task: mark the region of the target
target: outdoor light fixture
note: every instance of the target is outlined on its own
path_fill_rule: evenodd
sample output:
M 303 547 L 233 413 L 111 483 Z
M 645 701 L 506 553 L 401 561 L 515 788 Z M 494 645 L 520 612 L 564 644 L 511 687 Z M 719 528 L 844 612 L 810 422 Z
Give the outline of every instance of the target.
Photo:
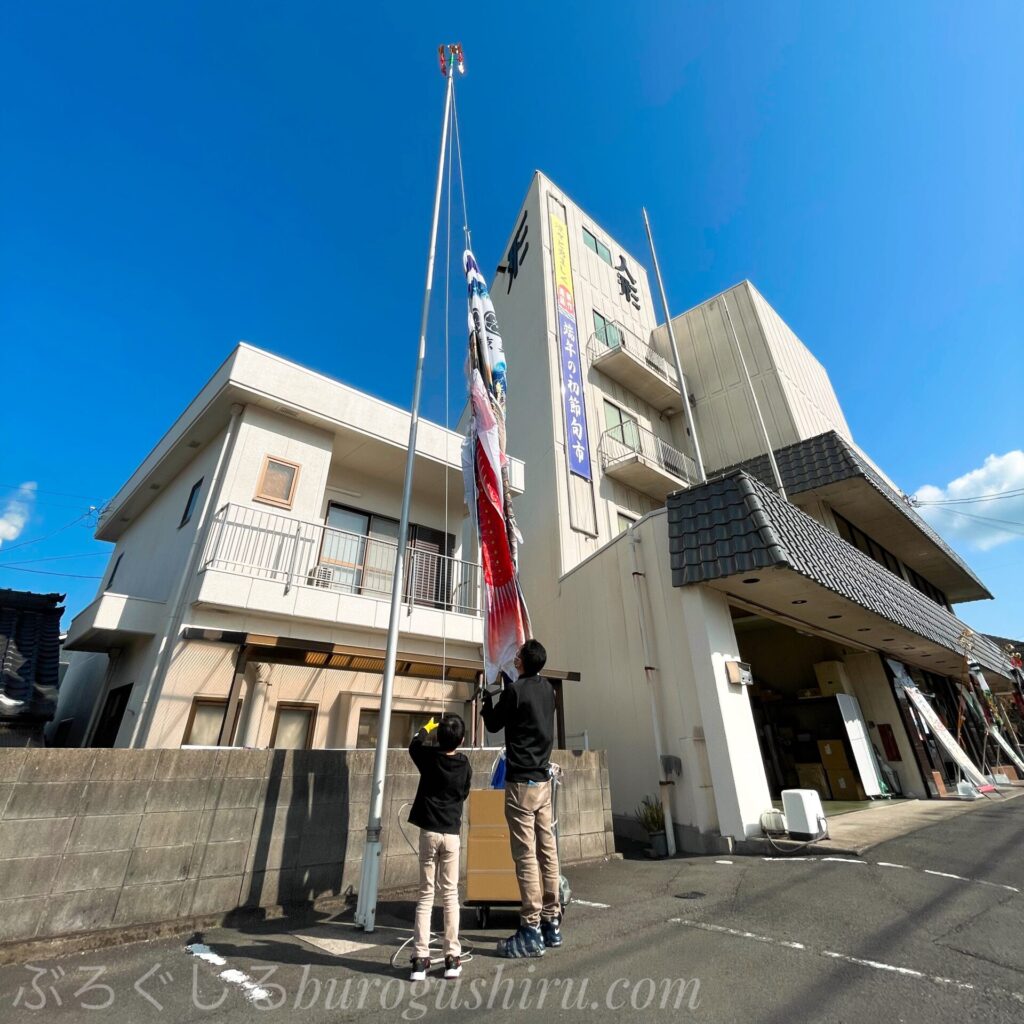
M 743 580 L 742 582 L 745 584 L 755 584 L 760 582 L 760 578 L 755 577 L 751 577 Z
M 808 602 L 804 599 L 798 599 L 791 602 L 794 605 L 803 605 Z
M 834 614 L 827 617 L 831 620 L 839 619 L 843 616 L 840 614 Z

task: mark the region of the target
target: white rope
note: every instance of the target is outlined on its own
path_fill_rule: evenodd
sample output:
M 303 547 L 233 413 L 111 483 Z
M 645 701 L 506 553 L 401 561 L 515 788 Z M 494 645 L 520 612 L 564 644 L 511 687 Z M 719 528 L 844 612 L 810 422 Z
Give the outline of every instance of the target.
M 449 357 L 451 257 L 452 233 L 451 229 L 452 189 L 452 138 L 449 132 L 448 150 L 446 236 L 445 302 L 444 329 L 444 374 L 446 447 L 450 421 L 449 398 Z M 448 605 L 452 597 L 451 588 L 454 567 L 446 549 L 444 553 L 448 564 L 442 563 L 445 571 L 447 595 L 442 611 L 442 716 L 447 711 L 447 623 Z M 444 466 L 444 520 L 445 548 L 449 532 L 449 485 L 450 469 L 446 460 Z M 454 84 L 452 95 L 454 104 Z
M 458 166 L 460 178 L 460 189 L 462 201 L 464 222 L 463 226 L 466 248 L 472 249 L 464 178 L 458 117 L 456 103 L 456 91 L 453 86 L 452 99 L 452 114 L 454 125 L 455 146 L 458 160 Z

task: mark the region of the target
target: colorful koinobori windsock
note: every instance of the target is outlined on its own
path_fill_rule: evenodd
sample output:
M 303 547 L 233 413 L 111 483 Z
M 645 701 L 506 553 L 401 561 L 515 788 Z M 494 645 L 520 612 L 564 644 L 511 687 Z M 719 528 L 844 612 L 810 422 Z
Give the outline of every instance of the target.
M 514 517 L 505 447 L 506 362 L 495 312 L 483 276 L 471 251 L 464 252 L 464 268 L 467 280 L 469 313 L 469 356 L 467 367 L 472 415 L 462 454 L 467 506 L 473 512 L 480 542 L 485 594 L 485 679 L 492 684 L 501 670 L 515 678 L 514 657 L 530 632 L 529 618 L 518 575 L 517 552 L 521 539 Z

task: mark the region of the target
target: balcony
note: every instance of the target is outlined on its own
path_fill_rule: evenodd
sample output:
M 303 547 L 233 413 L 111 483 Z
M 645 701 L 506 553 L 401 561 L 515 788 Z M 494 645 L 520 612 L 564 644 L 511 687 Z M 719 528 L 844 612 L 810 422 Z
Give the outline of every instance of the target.
M 692 459 L 635 422 L 629 422 L 605 431 L 601 436 L 598 448 L 601 466 L 605 474 L 660 501 L 664 501 L 670 493 L 689 486 L 698 480 L 696 466 Z
M 609 322 L 604 328 L 592 334 L 587 347 L 591 365 L 661 412 L 672 414 L 684 410 L 674 367 L 648 344 L 617 322 Z
M 387 628 L 397 542 L 391 539 L 354 533 L 230 503 L 216 512 L 199 573 L 203 576 L 196 599 L 197 603 L 277 617 L 300 618 L 377 630 Z M 409 546 L 404 566 L 403 601 L 410 607 L 402 625 L 403 632 L 480 643 L 480 566 L 436 551 Z M 455 613 L 444 623 L 444 613 Z

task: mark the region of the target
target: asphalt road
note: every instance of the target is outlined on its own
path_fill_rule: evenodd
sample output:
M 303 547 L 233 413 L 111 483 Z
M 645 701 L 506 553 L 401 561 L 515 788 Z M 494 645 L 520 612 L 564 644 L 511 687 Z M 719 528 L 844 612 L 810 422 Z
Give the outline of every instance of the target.
M 381 929 L 368 936 L 341 916 L 297 923 L 269 922 L 243 930 L 217 929 L 203 936 L 205 959 L 186 950 L 186 939 L 139 944 L 27 965 L 0 967 L 0 1022 L 45 1020 L 63 1024 L 101 1019 L 112 1024 L 168 1020 L 249 1024 L 261 1015 L 284 1022 L 452 1019 L 497 1022 L 533 1017 L 538 1020 L 696 1019 L 727 1024 L 750 1020 L 768 1024 L 803 1022 L 1014 1022 L 1024 1017 L 1024 800 L 989 805 L 873 849 L 865 858 L 689 858 L 658 862 L 628 859 L 569 871 L 575 897 L 595 905 L 573 904 L 565 920 L 566 945 L 535 961 L 503 962 L 492 956 L 493 941 L 513 928 L 514 918 L 496 916 L 486 932 L 476 926 L 472 912 L 464 912 L 463 939 L 477 950 L 458 985 L 437 978 L 413 989 L 387 962 L 409 930 L 413 904 L 401 900 L 381 904 Z

